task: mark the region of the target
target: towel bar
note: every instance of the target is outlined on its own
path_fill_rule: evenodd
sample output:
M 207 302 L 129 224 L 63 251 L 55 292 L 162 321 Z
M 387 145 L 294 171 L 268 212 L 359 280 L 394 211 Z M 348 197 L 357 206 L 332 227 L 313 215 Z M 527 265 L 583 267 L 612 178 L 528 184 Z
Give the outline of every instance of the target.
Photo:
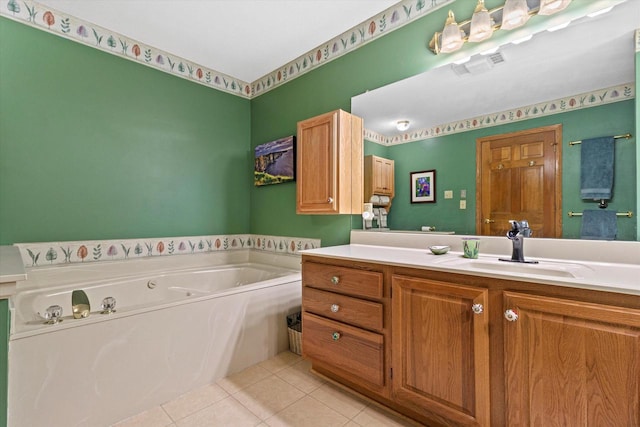
M 612 138 L 616 139 L 629 139 L 633 136 L 629 133 L 628 133 L 621 135 L 617 135 Z M 580 141 L 572 141 L 568 143 L 569 145 L 570 146 L 580 144 L 582 143 L 582 140 L 578 140 Z
M 633 216 L 633 212 L 632 211 L 628 211 L 626 212 L 618 212 L 617 211 L 616 216 L 626 217 L 630 218 Z M 582 212 L 577 212 L 569 211 L 568 214 L 569 217 L 580 216 L 584 215 L 583 214 Z

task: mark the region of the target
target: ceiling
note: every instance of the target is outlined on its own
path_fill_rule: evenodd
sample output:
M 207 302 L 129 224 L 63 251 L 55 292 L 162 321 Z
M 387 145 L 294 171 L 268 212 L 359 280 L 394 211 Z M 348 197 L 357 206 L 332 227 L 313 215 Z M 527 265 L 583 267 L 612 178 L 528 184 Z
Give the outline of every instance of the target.
M 122 0 L 37 0 L 42 4 L 74 17 L 87 21 L 198 64 L 247 82 L 254 81 L 396 4 L 397 0 Z
M 585 16 L 575 20 L 566 28 L 554 32 L 542 31 L 534 35 L 532 39 L 519 45 L 505 44 L 498 49 L 505 62 L 487 67 L 488 56 L 474 55 L 464 66 L 481 72 L 457 74 L 452 63 L 399 82 L 357 96 L 352 99 L 352 112 L 364 118 L 367 128 L 389 138 L 405 133 L 395 129 L 396 120 L 407 119 L 412 123 L 409 132 L 544 102 L 633 82 L 635 78 L 634 65 L 634 30 L 638 28 L 640 20 L 640 0 L 630 0 L 616 6 L 608 13 L 591 18 Z

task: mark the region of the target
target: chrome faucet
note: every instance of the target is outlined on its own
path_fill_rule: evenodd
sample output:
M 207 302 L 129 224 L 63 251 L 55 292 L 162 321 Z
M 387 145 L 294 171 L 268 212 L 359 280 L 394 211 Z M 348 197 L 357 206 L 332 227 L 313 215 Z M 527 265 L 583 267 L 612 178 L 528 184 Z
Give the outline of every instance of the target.
M 532 233 L 527 220 L 515 221 L 517 220 L 509 220 L 512 228 L 506 234 L 507 238 L 512 241 L 513 249 L 511 259 L 500 258 L 501 261 L 517 262 L 524 263 L 538 263 L 538 261 L 525 261 L 523 247 L 524 241 L 524 237 L 531 237 Z

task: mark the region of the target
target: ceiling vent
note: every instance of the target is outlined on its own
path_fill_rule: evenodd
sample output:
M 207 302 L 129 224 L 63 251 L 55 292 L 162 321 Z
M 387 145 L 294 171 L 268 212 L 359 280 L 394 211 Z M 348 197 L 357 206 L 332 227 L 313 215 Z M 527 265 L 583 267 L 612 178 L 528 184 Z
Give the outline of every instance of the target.
M 505 62 L 505 58 L 500 51 L 487 55 L 477 55 L 469 60 L 468 62 L 461 64 L 451 64 L 454 71 L 458 76 L 462 76 L 470 74 L 480 74 L 488 71 L 497 65 Z

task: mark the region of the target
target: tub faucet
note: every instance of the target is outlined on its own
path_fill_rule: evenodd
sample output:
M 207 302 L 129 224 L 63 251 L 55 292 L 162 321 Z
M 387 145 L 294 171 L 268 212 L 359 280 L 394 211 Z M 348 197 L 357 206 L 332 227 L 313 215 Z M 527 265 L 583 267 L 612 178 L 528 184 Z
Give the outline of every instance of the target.
M 507 238 L 512 241 L 513 246 L 511 259 L 500 258 L 501 261 L 505 261 L 525 263 L 538 263 L 538 261 L 525 261 L 523 249 L 524 237 L 531 237 L 532 233 L 527 220 L 515 221 L 517 220 L 509 220 L 512 228 L 506 234 Z

